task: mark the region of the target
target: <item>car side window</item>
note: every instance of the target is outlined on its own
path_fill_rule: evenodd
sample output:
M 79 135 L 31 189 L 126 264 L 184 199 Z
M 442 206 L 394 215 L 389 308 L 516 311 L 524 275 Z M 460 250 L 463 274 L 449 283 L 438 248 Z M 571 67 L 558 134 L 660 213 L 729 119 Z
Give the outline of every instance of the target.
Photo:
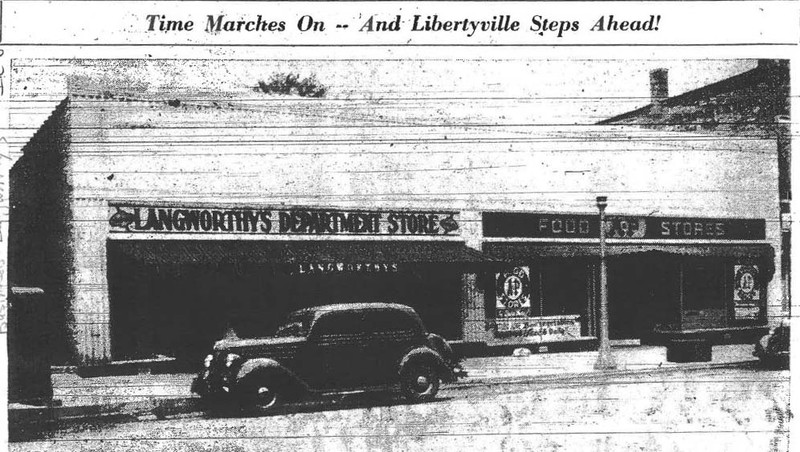
M 409 331 L 415 334 L 423 334 L 424 332 L 419 320 L 416 317 L 404 312 L 397 317 L 396 326 L 404 331 Z
M 335 336 L 356 334 L 365 332 L 365 324 L 362 313 L 358 313 L 342 311 L 343 312 L 332 312 L 321 315 L 314 324 L 312 331 L 312 336 L 317 337 Z
M 314 324 L 310 337 L 322 338 L 333 336 L 342 336 L 365 337 L 371 334 L 379 333 L 383 334 L 392 333 L 423 334 L 423 330 L 416 318 L 403 311 L 379 310 L 368 310 L 359 312 L 347 311 L 326 313 L 320 316 Z
M 394 332 L 419 333 L 420 329 L 417 321 L 404 312 L 398 311 L 370 311 L 365 318 L 369 332 L 374 332 L 381 333 L 385 332 L 390 333 Z

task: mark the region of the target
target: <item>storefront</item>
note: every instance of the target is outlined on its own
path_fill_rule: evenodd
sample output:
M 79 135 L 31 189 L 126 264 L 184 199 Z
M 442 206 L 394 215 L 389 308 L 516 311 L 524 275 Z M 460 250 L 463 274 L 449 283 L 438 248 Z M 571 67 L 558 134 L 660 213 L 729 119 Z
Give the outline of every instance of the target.
M 778 217 L 776 146 L 771 140 L 648 131 L 632 127 L 519 127 L 512 132 L 476 127 L 427 126 L 377 127 L 368 114 L 356 118 L 331 109 L 325 123 L 306 113 L 310 100 L 233 101 L 223 107 L 214 100 L 137 99 L 99 95 L 73 95 L 63 101 L 28 144 L 10 172 L 9 281 L 12 286 L 41 287 L 54 297 L 59 362 L 87 365 L 164 356 L 193 360 L 230 328 L 245 336 L 269 331 L 284 313 L 313 304 L 368 301 L 401 302 L 417 309 L 430 330 L 466 344 L 542 344 L 548 352 L 561 349 L 550 344 L 592 343 L 597 333 L 599 220 L 592 212 L 596 193 L 609 195 L 609 284 L 612 338 L 648 340 L 653 331 L 718 331 L 724 334 L 768 324 L 780 315 L 780 279 L 770 279 L 781 244 Z
M 369 302 L 390 302 L 411 305 L 420 315 L 427 327 L 450 340 L 462 339 L 461 310 L 461 286 L 464 273 L 478 271 L 489 262 L 480 252 L 467 248 L 458 236 L 459 222 L 458 212 L 361 211 L 229 206 L 109 204 L 108 270 L 112 355 L 119 359 L 145 359 L 161 355 L 197 361 L 197 355 L 230 331 L 241 337 L 256 337 L 271 334 L 289 312 L 306 307 L 332 303 Z
M 612 340 L 638 340 L 645 343 L 663 342 L 665 336 L 680 334 L 701 334 L 721 340 L 741 340 L 758 334 L 767 324 L 766 288 L 774 272 L 774 250 L 765 241 L 765 220 L 751 219 L 611 216 L 606 219 L 609 308 L 609 333 Z M 484 252 L 509 263 L 509 268 L 497 274 L 494 300 L 487 299 L 487 317 L 493 318 L 496 338 L 517 335 L 542 342 L 539 324 L 556 321 L 571 336 L 595 336 L 597 331 L 599 242 L 600 224 L 598 215 L 503 213 L 483 213 Z

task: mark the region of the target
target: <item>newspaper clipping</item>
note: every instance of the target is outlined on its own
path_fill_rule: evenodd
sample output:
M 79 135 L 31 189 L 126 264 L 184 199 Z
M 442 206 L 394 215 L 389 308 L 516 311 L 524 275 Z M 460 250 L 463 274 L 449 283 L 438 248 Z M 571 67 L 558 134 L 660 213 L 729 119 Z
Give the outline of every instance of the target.
M 0 327 L 2 346 L 0 449 L 12 451 L 789 451 L 792 324 L 792 141 L 796 135 L 800 3 L 789 1 L 340 2 L 7 0 L 0 3 Z

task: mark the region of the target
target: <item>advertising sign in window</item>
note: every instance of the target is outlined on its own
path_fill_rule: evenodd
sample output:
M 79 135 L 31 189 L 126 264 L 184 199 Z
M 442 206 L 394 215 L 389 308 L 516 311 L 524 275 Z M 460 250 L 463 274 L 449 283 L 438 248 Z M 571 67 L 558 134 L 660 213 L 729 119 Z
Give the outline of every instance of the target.
M 733 293 L 735 317 L 738 320 L 753 320 L 758 319 L 761 311 L 761 295 L 759 273 L 759 269 L 757 265 L 734 265 L 734 293 Z
M 530 268 L 526 266 L 520 266 L 496 274 L 496 306 L 498 318 L 503 317 L 526 317 L 531 315 L 531 291 Z
M 496 333 L 498 337 L 520 336 L 533 343 L 537 343 L 570 340 L 580 338 L 580 324 L 578 315 L 549 316 L 545 317 L 539 316 L 532 311 L 532 284 L 530 276 L 530 266 L 519 266 L 500 272 L 496 273 L 495 285 L 496 305 Z

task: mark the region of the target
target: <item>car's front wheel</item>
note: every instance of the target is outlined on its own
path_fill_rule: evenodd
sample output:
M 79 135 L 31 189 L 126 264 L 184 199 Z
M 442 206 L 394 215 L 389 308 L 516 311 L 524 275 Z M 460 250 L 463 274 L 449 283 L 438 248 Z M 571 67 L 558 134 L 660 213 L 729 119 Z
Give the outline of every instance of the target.
M 261 411 L 272 411 L 282 405 L 284 401 L 283 389 L 278 383 L 278 379 L 268 375 L 252 375 L 243 382 L 240 393 L 244 407 Z
M 440 378 L 434 367 L 424 364 L 412 364 L 401 373 L 401 388 L 404 396 L 411 402 L 426 402 L 434 400 L 438 392 L 440 384 Z

